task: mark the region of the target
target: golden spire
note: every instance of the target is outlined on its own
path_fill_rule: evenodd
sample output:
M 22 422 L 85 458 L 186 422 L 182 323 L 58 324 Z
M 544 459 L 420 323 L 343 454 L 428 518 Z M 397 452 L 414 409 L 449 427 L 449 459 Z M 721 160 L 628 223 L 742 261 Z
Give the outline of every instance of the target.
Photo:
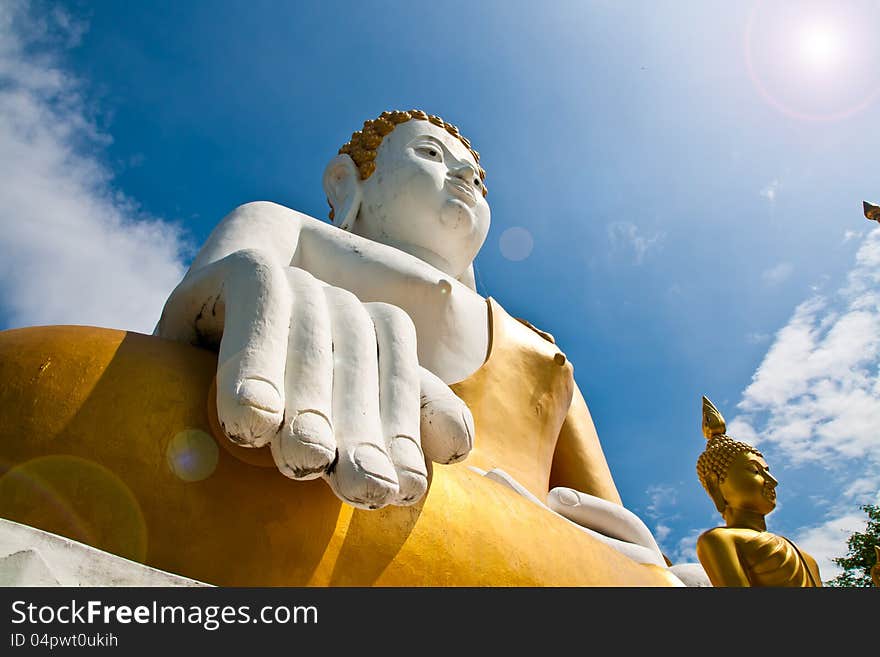
M 720 412 L 706 396 L 702 396 L 702 430 L 704 437 L 708 440 L 715 436 L 722 435 L 726 433 L 726 424 L 724 419 Z

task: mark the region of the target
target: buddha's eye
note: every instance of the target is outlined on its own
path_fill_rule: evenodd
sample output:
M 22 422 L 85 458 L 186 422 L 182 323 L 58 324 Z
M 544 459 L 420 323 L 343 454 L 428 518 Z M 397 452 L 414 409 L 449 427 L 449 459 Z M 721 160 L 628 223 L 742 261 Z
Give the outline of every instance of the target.
M 442 155 L 439 150 L 435 147 L 427 145 L 416 147 L 416 152 L 417 152 L 424 157 L 437 161 L 442 161 Z

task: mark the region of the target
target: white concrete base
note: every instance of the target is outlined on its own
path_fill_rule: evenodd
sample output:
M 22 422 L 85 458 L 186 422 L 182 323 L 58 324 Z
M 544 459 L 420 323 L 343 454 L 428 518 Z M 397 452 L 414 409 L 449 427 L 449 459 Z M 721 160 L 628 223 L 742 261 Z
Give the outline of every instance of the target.
M 79 586 L 126 586 L 149 587 L 182 586 L 196 587 L 211 585 L 169 573 L 114 555 L 67 538 L 4 519 L 0 519 L 0 586 L 8 587 Z

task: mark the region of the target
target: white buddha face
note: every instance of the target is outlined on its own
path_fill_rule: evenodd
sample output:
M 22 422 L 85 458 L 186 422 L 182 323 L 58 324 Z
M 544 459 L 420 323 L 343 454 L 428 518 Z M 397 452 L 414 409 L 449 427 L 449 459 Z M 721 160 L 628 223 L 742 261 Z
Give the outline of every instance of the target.
M 775 489 L 779 482 L 769 473 L 769 466 L 763 458 L 751 452 L 743 451 L 734 458 L 729 467 L 726 478 L 719 486 L 728 506 L 735 508 L 752 511 L 765 515 L 771 512 L 776 506 L 776 494 Z
M 490 209 L 484 197 L 477 164 L 464 144 L 445 130 L 424 120 L 411 120 L 396 126 L 383 140 L 378 149 L 375 172 L 362 183 L 362 201 L 353 231 L 368 238 L 391 245 L 422 259 L 454 277 L 458 277 L 467 270 L 485 240 L 490 225 Z

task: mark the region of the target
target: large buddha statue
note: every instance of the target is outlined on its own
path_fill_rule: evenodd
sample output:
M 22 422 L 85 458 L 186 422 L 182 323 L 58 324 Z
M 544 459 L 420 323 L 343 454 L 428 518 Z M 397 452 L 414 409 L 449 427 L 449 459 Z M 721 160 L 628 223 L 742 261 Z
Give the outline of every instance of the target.
M 818 568 L 814 559 L 788 539 L 767 531 L 765 517 L 776 507 L 776 481 L 761 453 L 746 443 L 737 441 L 726 435 L 726 424 L 720 412 L 707 398 L 703 396 L 703 432 L 708 442 L 697 463 L 698 477 L 727 524 L 702 533 L 697 542 L 697 555 L 713 586 L 817 587 L 822 585 Z
M 0 482 L 0 516 L 78 540 L 162 570 L 214 584 L 255 585 L 479 585 L 679 585 L 645 524 L 623 507 L 570 363 L 548 334 L 508 315 L 499 303 L 476 293 L 472 262 L 488 234 L 490 213 L 480 156 L 454 125 L 413 109 L 386 113 L 364 125 L 328 164 L 323 178 L 332 224 L 267 201 L 239 206 L 218 224 L 167 301 L 153 336 L 81 327 L 23 329 L 0 334 L 0 457 L 11 466 Z

